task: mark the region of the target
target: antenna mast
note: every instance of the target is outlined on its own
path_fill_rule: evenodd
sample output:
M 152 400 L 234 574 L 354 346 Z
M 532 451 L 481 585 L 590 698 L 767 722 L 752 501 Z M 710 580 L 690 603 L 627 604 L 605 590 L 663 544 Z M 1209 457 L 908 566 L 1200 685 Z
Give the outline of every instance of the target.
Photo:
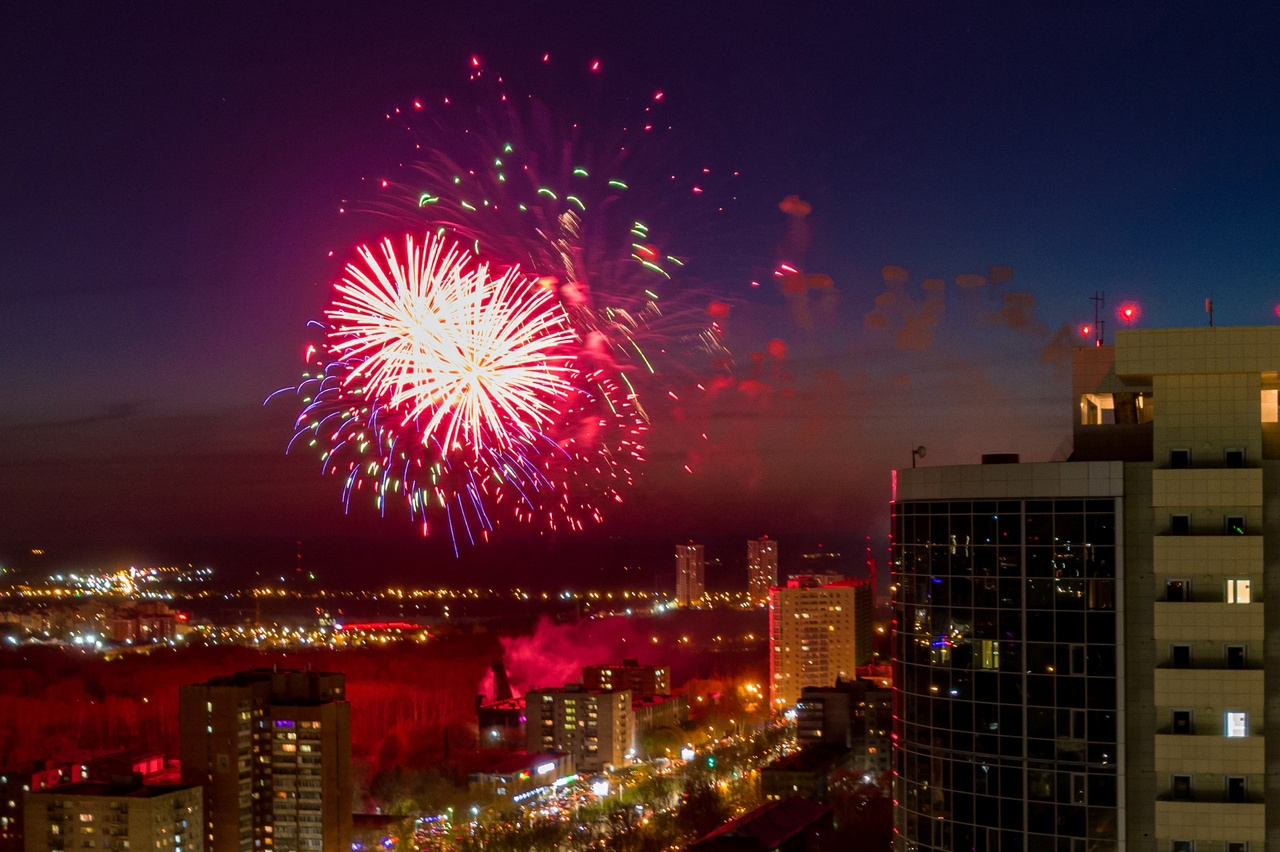
M 1089 299 L 1094 303 L 1095 315 L 1094 327 L 1095 345 L 1096 347 L 1104 344 L 1104 321 L 1101 317 L 1102 308 L 1105 307 L 1105 292 L 1095 291 L 1095 295 Z

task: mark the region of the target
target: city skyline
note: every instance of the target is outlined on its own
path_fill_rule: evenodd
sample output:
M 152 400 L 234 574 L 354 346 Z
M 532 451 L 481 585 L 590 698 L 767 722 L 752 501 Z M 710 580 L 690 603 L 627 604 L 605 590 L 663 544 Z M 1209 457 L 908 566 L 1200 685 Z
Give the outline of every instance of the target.
M 981 452 L 1020 452 L 1025 460 L 1049 460 L 1065 437 L 1058 410 L 1066 347 L 1094 317 L 1089 297 L 1105 291 L 1108 340 L 1126 300 L 1139 306 L 1138 326 L 1204 326 L 1203 299 L 1213 298 L 1217 325 L 1274 323 L 1278 170 L 1269 154 L 1278 119 L 1262 109 L 1280 75 L 1265 40 L 1271 11 L 1111 8 L 1101 19 L 1015 5 L 904 15 L 886 6 L 837 13 L 816 4 L 757 15 L 729 14 L 724 6 L 544 15 L 510 9 L 295 14 L 245 5 L 208 12 L 139 7 L 127 16 L 75 5 L 22 11 L 3 39 L 16 83 L 2 96 L 11 124 L 3 180 L 14 226 L 3 237 L 9 272 L 0 283 L 0 348 L 11 378 L 0 391 L 10 446 L 0 466 L 0 500 L 7 512 L 0 562 L 43 547 L 52 561 L 92 550 L 122 555 L 154 547 L 200 559 L 205 552 L 254 570 L 286 565 L 295 539 L 347 554 L 347 566 L 380 559 L 442 576 L 455 564 L 448 546 L 362 504 L 347 512 L 310 457 L 283 455 L 296 409 L 261 400 L 297 380 L 306 334 L 354 246 L 385 236 L 386 220 L 337 214 L 405 158 L 403 139 L 388 132 L 384 115 L 396 105 L 461 89 L 471 55 L 566 113 L 600 104 L 622 116 L 662 91 L 674 139 L 642 173 L 690 162 L 735 179 L 725 212 L 698 222 L 690 255 L 702 258 L 706 294 L 730 306 L 725 341 L 734 358 L 733 383 L 698 408 L 655 399 L 649 462 L 601 524 L 545 544 L 541 564 L 556 564 L 555 548 L 607 550 L 611 536 L 669 540 L 716 535 L 872 536 L 882 552 L 890 472 L 926 445 L 928 465 L 974 462 Z M 771 273 L 786 259 L 832 279 L 834 300 L 782 291 Z M 509 524 L 492 544 L 462 550 L 463 563 L 500 562 L 536 535 Z M 683 199 L 655 190 L 655 218 L 688 219 Z M 595 79 L 594 100 L 577 98 L 581 79 Z M 491 570 L 514 580 L 527 568 L 514 563 Z M 539 76 L 544 54 L 558 76 Z

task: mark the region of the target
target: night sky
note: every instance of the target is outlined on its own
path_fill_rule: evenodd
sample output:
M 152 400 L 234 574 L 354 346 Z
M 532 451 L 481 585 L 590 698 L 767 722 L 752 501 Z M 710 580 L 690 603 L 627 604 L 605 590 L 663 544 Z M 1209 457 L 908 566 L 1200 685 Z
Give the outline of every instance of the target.
M 0 153 L 0 377 L 0 564 L 31 564 L 30 548 L 44 548 L 50 567 L 102 554 L 116 560 L 177 559 L 266 572 L 290 564 L 294 539 L 329 577 L 365 570 L 426 582 L 458 580 L 459 571 L 523 581 L 535 565 L 589 558 L 606 569 L 688 538 L 771 535 L 804 548 L 820 540 L 884 543 L 890 469 L 910 465 L 912 446 L 927 445 L 925 464 L 974 463 L 982 452 L 1019 452 L 1026 461 L 1052 458 L 1071 431 L 1065 355 L 1104 290 L 1108 339 L 1122 302 L 1140 305 L 1139 326 L 1205 325 L 1204 298 L 1214 299 L 1216 325 L 1272 324 L 1280 301 L 1280 19 L 1266 4 L 810 3 L 565 4 L 303 3 L 21 3 L 0 27 Z M 283 455 L 297 407 L 263 398 L 299 378 L 306 320 L 320 316 L 351 248 L 401 227 L 370 213 L 337 214 L 408 158 L 408 137 L 383 117 L 396 106 L 464 90 L 471 55 L 564 115 L 629 116 L 661 89 L 672 129 L 639 166 L 640 175 L 693 164 L 736 177 L 724 212 L 708 216 L 667 186 L 640 187 L 692 242 L 682 248 L 700 261 L 697 293 L 732 304 L 725 340 L 735 357 L 734 382 L 693 406 L 656 402 L 646 474 L 598 528 L 530 546 L 528 530 L 504 526 L 498 546 L 465 550 L 460 561 L 399 517 L 380 519 L 363 503 L 344 515 L 337 480 L 320 477 L 310 454 Z M 785 297 L 769 274 L 780 259 L 833 279 L 835 297 Z M 778 203 L 794 194 L 812 206 L 807 219 L 789 219 Z

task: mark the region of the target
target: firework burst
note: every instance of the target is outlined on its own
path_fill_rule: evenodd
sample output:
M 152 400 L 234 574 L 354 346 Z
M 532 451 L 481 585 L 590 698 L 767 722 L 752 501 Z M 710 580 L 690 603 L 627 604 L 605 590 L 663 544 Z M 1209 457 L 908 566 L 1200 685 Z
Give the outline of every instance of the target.
M 401 415 L 401 424 L 417 423 L 423 442 L 436 442 L 452 451 L 492 446 L 507 450 L 531 443 L 553 418 L 558 404 L 571 392 L 570 348 L 578 339 L 563 310 L 548 291 L 513 267 L 498 277 L 490 277 L 488 264 L 473 264 L 470 254 L 440 240 L 428 238 L 420 245 L 407 236 L 402 261 L 388 238 L 382 245 L 382 263 L 367 246 L 359 250 L 363 265 L 349 264 L 329 311 L 331 349 L 336 359 L 355 365 L 344 380 Z
M 586 522 L 601 522 L 600 502 L 621 500 L 620 489 L 633 483 L 632 465 L 643 460 L 645 423 L 629 400 L 629 391 L 583 347 L 561 304 L 548 289 L 513 267 L 497 277 L 454 244 L 429 236 L 420 243 L 406 236 L 402 255 L 388 239 L 381 246 L 381 256 L 364 246 L 338 285 L 321 341 L 306 348 L 309 371 L 294 390 L 304 403 L 288 450 L 305 445 L 319 450 L 322 473 L 343 478 L 343 503 L 368 492 L 382 514 L 398 501 L 429 535 L 434 526 L 444 526 L 454 542 L 486 540 L 506 517 L 547 530 L 582 529 Z M 602 433 L 612 436 L 607 446 L 599 439 Z
M 683 278 L 686 260 L 643 220 L 645 207 L 619 172 L 635 149 L 575 123 L 558 123 L 532 98 L 517 109 L 501 79 L 465 121 L 447 97 L 437 113 L 416 102 L 404 114 L 418 113 L 436 124 L 401 179 L 380 179 L 377 199 L 363 206 L 426 239 L 359 249 L 336 288 L 321 340 L 307 350 L 308 372 L 295 389 L 304 402 L 290 449 L 305 444 L 320 451 L 323 473 L 343 478 L 343 501 L 369 493 L 382 514 L 399 501 L 427 532 L 444 527 L 455 543 L 482 540 L 508 519 L 542 530 L 578 529 L 603 520 L 601 505 L 620 501 L 645 456 L 644 437 L 651 425 L 641 396 L 654 390 L 676 399 L 669 377 L 728 368 L 721 325 L 728 305 L 699 297 Z M 688 184 L 685 204 L 706 201 L 702 185 Z M 472 60 L 472 83 L 486 77 L 478 60 Z M 648 118 L 630 129 L 643 135 L 654 129 Z

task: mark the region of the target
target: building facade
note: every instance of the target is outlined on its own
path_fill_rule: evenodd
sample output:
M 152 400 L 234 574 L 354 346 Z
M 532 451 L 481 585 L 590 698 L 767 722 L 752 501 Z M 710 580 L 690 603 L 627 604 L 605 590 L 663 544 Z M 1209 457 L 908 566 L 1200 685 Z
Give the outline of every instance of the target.
M 852 750 L 850 767 L 857 771 L 879 774 L 892 769 L 892 691 L 878 686 L 873 682 L 860 680 L 851 682 L 841 681 L 831 687 L 805 687 L 797 704 L 797 744 L 802 748 L 819 743 L 835 744 Z
M 349 705 L 345 699 L 345 679 L 343 674 L 263 669 L 239 673 L 180 688 L 181 759 L 183 783 L 201 785 L 205 788 L 206 848 L 215 852 L 249 852 L 266 849 L 295 850 L 349 849 L 351 840 L 352 791 Z
M 15 852 L 24 848 L 24 804 L 25 794 L 39 791 L 67 783 L 72 780 L 56 761 L 42 760 L 16 766 L 0 769 L 0 849 L 4 852 Z
M 626 689 L 631 691 L 634 696 L 657 695 L 668 695 L 670 691 L 670 671 L 664 666 L 640 665 L 637 659 L 624 659 L 621 664 L 607 664 L 583 667 L 583 686 L 589 689 L 611 690 Z
M 759 603 L 767 603 L 770 588 L 778 584 L 778 543 L 766 536 L 756 539 L 752 539 L 747 542 L 748 591 L 751 601 Z
M 25 852 L 90 849 L 111 851 L 158 850 L 162 852 L 202 852 L 209 847 L 204 844 L 202 793 L 200 786 L 177 786 L 143 785 L 137 776 L 122 776 L 116 783 L 75 782 L 25 794 Z
M 1117 333 L 1116 345 L 1077 349 L 1070 404 L 1074 451 L 1067 463 L 974 465 L 897 471 L 893 506 L 896 712 L 897 838 L 898 849 L 1056 849 L 1147 852 L 1243 852 L 1280 847 L 1279 747 L 1266 733 L 1280 710 L 1280 666 L 1269 651 L 1264 591 L 1280 560 L 1280 356 L 1280 327 L 1133 330 Z
M 676 564 L 675 599 L 680 606 L 691 606 L 701 601 L 705 592 L 705 570 L 704 545 L 690 543 L 676 546 Z
M 579 684 L 568 684 L 563 687 L 530 690 L 526 695 L 526 753 L 566 752 L 572 755 L 574 764 L 579 772 L 597 772 L 626 765 L 636 753 L 636 736 L 631 694 L 628 690 L 612 691 L 590 690 Z
M 1119 838 L 1120 624 L 1117 583 L 1123 578 L 1117 546 L 1123 465 L 1117 461 L 1055 464 L 995 464 L 899 471 L 893 513 L 896 718 L 895 753 L 898 848 L 906 850 L 1005 849 L 1114 849 Z
M 799 700 L 804 686 L 830 687 L 840 679 L 854 680 L 857 666 L 869 664 L 872 653 L 872 590 L 868 582 L 846 579 L 835 580 L 824 585 L 820 579 L 806 575 L 790 578 L 785 587 L 770 588 L 770 684 L 772 705 L 776 710 L 793 705 Z

